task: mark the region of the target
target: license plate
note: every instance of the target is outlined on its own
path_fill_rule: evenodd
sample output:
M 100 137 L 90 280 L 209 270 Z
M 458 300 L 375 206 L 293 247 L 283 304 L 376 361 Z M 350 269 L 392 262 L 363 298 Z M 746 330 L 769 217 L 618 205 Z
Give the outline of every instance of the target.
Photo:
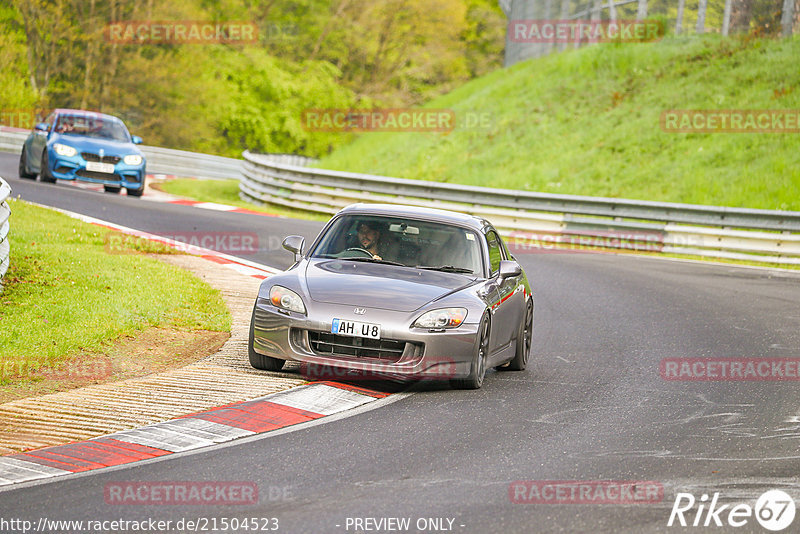
M 100 162 L 86 162 L 86 170 L 91 171 L 105 173 L 114 174 L 114 165 Z
M 338 319 L 333 319 L 331 329 L 331 333 L 334 334 L 374 339 L 380 339 L 380 333 L 381 327 L 377 324 L 365 323 L 354 321 L 350 321 Z

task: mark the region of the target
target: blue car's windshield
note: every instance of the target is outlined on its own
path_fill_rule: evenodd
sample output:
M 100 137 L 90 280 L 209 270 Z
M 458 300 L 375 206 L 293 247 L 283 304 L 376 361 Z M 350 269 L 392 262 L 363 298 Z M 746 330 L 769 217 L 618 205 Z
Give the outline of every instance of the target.
M 449 224 L 391 217 L 360 215 L 345 215 L 336 220 L 310 255 L 314 258 L 333 258 L 359 260 L 370 260 L 401 264 L 410 267 L 433 269 L 468 274 L 483 274 L 483 267 L 479 238 L 475 232 Z
M 111 140 L 123 142 L 130 142 L 130 136 L 126 129 L 122 123 L 105 119 L 99 116 L 85 115 L 60 115 L 55 128 L 55 132 L 64 135 L 72 135 Z

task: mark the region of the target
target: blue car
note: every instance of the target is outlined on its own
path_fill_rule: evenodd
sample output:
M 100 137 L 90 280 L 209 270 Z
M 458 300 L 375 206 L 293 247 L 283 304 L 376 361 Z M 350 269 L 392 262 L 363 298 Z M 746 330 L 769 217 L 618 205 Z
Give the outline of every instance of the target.
M 131 136 L 124 124 L 118 117 L 84 110 L 56 109 L 41 123 L 37 124 L 24 143 L 19 163 L 19 178 L 35 179 L 38 173 L 41 181 L 54 183 L 58 180 L 79 180 L 103 185 L 106 192 L 119 193 L 124 186 L 129 196 L 142 196 L 145 187 L 146 165 L 144 154 L 136 145 L 143 141 L 137 136 Z

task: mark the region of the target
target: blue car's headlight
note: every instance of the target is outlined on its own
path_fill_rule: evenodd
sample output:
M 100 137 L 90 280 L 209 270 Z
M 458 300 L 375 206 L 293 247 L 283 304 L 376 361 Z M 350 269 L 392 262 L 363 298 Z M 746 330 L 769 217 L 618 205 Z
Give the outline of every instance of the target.
M 134 154 L 130 154 L 132 155 L 126 155 L 123 159 L 124 163 L 128 165 L 138 165 L 142 163 L 142 158 L 140 155 Z
M 70 146 L 59 143 L 54 143 L 53 147 L 56 153 L 61 156 L 67 157 L 71 157 L 77 155 L 77 150 Z

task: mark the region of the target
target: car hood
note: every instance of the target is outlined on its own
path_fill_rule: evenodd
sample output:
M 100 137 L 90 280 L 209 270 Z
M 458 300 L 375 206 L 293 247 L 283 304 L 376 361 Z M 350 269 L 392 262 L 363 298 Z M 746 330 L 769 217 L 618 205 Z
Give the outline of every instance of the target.
M 115 155 L 142 154 L 138 147 L 130 142 L 123 142 L 97 138 L 73 135 L 66 135 L 56 134 L 52 140 L 54 142 L 62 143 L 73 147 L 80 152 L 84 151 L 96 153 L 101 149 L 108 155 Z
M 406 312 L 414 311 L 432 301 L 460 290 L 474 283 L 475 278 L 460 274 L 421 270 L 381 264 L 338 260 L 309 262 L 306 268 L 306 282 L 312 300 L 319 302 Z

